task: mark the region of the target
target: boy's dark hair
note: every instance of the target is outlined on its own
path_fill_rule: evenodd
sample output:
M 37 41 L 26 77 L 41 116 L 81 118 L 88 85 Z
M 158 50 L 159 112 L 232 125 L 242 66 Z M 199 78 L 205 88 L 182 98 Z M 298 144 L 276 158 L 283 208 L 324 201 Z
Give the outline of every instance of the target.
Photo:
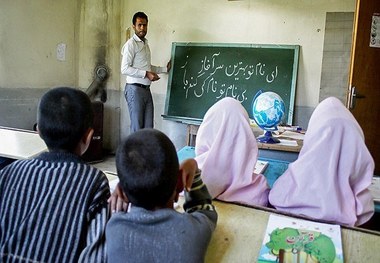
M 166 205 L 172 195 L 177 183 L 178 178 L 179 164 L 177 154 L 174 146 L 170 139 L 163 133 L 154 129 L 143 129 L 129 135 L 118 148 L 116 155 L 116 164 L 118 176 L 123 190 L 131 203 L 135 205 L 146 209 L 151 210 L 158 206 L 163 207 Z
M 50 90 L 46 93 L 42 97 L 38 107 L 37 120 L 38 129 L 41 137 L 45 142 L 49 150 L 63 150 L 73 152 L 86 131 L 93 125 L 93 112 L 91 102 L 89 98 L 84 92 L 77 89 L 66 87 L 59 87 Z
M 132 19 L 133 26 L 134 25 L 135 25 L 137 18 L 147 19 L 146 20 L 148 23 L 148 16 L 143 12 L 138 12 L 136 13 L 135 13 Z

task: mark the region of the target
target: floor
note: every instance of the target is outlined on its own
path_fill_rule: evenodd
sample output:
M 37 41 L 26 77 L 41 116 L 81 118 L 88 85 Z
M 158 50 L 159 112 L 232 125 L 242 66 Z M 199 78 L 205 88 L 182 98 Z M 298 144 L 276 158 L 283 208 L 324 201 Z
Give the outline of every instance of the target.
M 106 155 L 101 162 L 90 163 L 90 165 L 94 166 L 99 169 L 103 171 L 106 175 L 109 181 L 109 186 L 112 193 L 118 183 L 118 179 L 116 171 L 115 159 L 115 155 Z
M 106 173 L 109 172 L 115 174 L 116 174 L 115 156 L 116 155 L 106 155 L 105 157 L 104 155 L 103 161 L 99 162 L 91 163 L 91 165 L 92 165 Z

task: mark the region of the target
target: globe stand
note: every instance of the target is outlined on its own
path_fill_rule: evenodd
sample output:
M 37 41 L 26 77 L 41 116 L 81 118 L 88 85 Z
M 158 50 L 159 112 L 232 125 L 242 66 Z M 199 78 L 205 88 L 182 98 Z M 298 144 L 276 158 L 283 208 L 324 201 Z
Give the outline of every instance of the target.
M 257 140 L 262 143 L 266 143 L 271 144 L 280 143 L 280 140 L 277 138 L 272 136 L 272 132 L 270 131 L 265 131 L 265 134 L 261 136 L 258 137 Z

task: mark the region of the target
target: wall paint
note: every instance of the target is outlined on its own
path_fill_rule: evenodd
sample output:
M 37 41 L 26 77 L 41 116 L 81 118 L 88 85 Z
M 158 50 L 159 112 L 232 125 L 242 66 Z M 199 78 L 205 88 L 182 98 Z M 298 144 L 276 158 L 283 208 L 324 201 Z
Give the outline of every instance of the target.
M 301 45 L 297 85 L 296 105 L 314 107 L 318 105 L 326 13 L 332 11 L 337 12 L 354 11 L 355 0 L 346 0 L 334 1 L 326 0 L 314 1 L 306 0 L 302 1 L 298 0 L 279 1 L 275 0 L 264 1 L 258 0 L 226 1 L 206 1 L 200 0 L 184 1 L 161 0 L 159 5 L 153 0 L 144 1 L 128 1 L 125 7 L 124 17 L 122 17 L 122 30 L 126 27 L 131 25 L 131 18 L 136 11 L 144 11 L 149 18 L 148 38 L 150 42 L 152 54 L 152 62 L 161 65 L 165 65 L 170 56 L 172 42 L 186 41 L 197 42 L 247 43 L 264 44 L 282 44 Z M 167 79 L 163 78 L 158 83 L 153 85 L 153 90 L 157 93 L 165 94 Z
M 152 63 L 156 65 L 164 65 L 170 59 L 172 42 L 198 42 L 231 43 L 279 44 L 301 45 L 296 95 L 294 124 L 307 128 L 308 121 L 319 100 L 326 12 L 353 12 L 355 7 L 355 0 L 338 0 L 302 1 L 296 0 L 280 1 L 276 0 L 208 1 L 199 0 L 187 1 L 183 0 L 179 1 L 161 0 L 158 5 L 154 0 L 124 1 L 124 14 L 121 18 L 121 39 L 125 38 L 125 29 L 131 26 L 131 20 L 134 13 L 138 11 L 144 11 L 149 17 L 148 37 L 152 54 Z M 185 137 L 182 135 L 186 129 L 183 124 L 175 123 L 167 124 L 171 121 L 163 121 L 160 115 L 164 113 L 164 108 L 168 77 L 167 75 L 161 75 L 161 79 L 153 84 L 151 89 L 155 103 L 155 127 L 166 132 L 175 143 L 177 149 L 184 145 Z M 121 103 L 121 122 L 123 126 L 121 133 L 122 138 L 129 133 L 129 117 L 123 97 Z M 125 77 L 121 78 L 121 87 L 124 87 Z
M 123 93 L 126 76 L 120 76 L 120 50 L 126 39 L 126 28 L 130 27 L 132 15 L 137 11 L 145 11 L 149 17 L 149 28 L 148 37 L 152 52 L 152 63 L 165 66 L 171 55 L 171 43 L 181 41 L 204 42 L 275 44 L 297 44 L 301 46 L 295 108 L 295 124 L 306 123 L 313 109 L 318 103 L 320 84 L 326 12 L 354 12 L 355 0 L 322 0 L 318 1 L 302 0 L 270 0 L 212 1 L 194 0 L 190 1 L 154 0 L 129 1 L 123 0 L 57 0 L 52 5 L 50 0 L 30 0 L 0 1 L 0 100 L 2 104 L 0 115 L 11 114 L 15 116 L 0 117 L 0 124 L 29 129 L 34 120 L 36 103 L 45 89 L 60 85 L 76 86 L 85 90 L 93 81 L 93 69 L 99 61 L 99 54 L 110 69 L 111 74 L 107 84 L 109 98 L 105 106 L 105 148 L 114 151 L 120 139 L 129 134 L 129 117 Z M 162 120 L 161 115 L 164 111 L 168 75 L 162 75 L 160 80 L 152 85 L 152 91 L 155 104 L 155 127 L 167 133 L 179 149 L 185 144 L 186 125 Z M 66 44 L 65 61 L 59 61 L 56 56 L 56 48 L 59 43 Z
M 75 42 L 76 26 L 75 24 L 77 15 L 76 0 L 58 1 L 54 1 L 54 4 L 47 0 L 28 1 L 18 0 L 0 1 L 0 88 L 46 88 L 58 85 L 65 85 L 74 86 L 76 81 L 76 73 L 75 58 L 76 46 Z M 65 61 L 58 60 L 56 55 L 57 47 L 60 43 L 66 44 Z
M 79 28 L 77 48 L 78 52 L 78 79 L 77 86 L 86 91 L 93 81 L 95 76 L 95 68 L 100 65 L 108 67 L 109 76 L 106 83 L 107 100 L 104 106 L 103 134 L 104 138 L 103 144 L 105 149 L 114 152 L 118 144 L 120 136 L 120 61 L 120 30 L 121 0 L 83 0 L 78 2 L 79 15 L 78 22 Z
M 31 1 L 15 0 L 13 1 L 0 1 L 0 125 L 26 129 L 31 129 L 36 120 L 36 110 L 40 97 L 49 89 L 56 86 L 68 86 L 77 87 L 85 91 L 93 80 L 95 67 L 100 64 L 106 64 L 109 68 L 110 77 L 107 82 L 108 99 L 104 109 L 104 147 L 112 152 L 117 146 L 120 135 L 120 96 L 119 92 L 120 78 L 120 20 L 121 0 L 77 0 L 59 0 L 52 3 L 48 0 L 37 0 Z M 60 42 L 66 45 L 65 61 L 57 60 L 57 46 Z

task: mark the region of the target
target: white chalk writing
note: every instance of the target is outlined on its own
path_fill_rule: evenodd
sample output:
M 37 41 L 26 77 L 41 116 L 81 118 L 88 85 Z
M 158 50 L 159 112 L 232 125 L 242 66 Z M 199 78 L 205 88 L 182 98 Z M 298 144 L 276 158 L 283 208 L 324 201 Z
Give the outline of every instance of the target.
M 226 65 L 222 63 L 218 63 L 218 59 L 222 52 L 214 53 L 210 56 L 205 56 L 197 63 L 191 63 L 193 68 L 195 64 L 199 66 L 199 70 L 190 69 L 189 66 L 189 55 L 187 55 L 184 63 L 180 68 L 182 76 L 182 84 L 186 99 L 190 96 L 194 96 L 198 98 L 214 92 L 216 100 L 229 96 L 243 102 L 248 99 L 246 94 L 247 90 L 246 86 L 249 85 L 249 81 L 253 83 L 256 81 L 264 81 L 269 84 L 275 81 L 279 74 L 279 69 L 277 65 L 270 68 L 264 62 L 246 63 L 239 61 Z M 190 72 L 196 72 L 191 74 Z

